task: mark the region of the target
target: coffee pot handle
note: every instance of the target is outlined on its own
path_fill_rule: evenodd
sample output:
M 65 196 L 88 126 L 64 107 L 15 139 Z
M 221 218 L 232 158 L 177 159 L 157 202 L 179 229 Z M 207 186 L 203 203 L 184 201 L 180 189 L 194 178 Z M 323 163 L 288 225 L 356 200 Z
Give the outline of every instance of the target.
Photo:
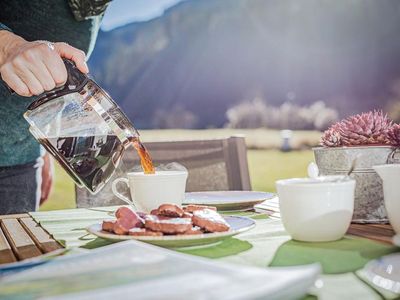
M 34 110 L 39 106 L 51 100 L 71 93 L 78 92 L 84 87 L 89 80 L 88 75 L 84 74 L 76 67 L 75 63 L 70 60 L 63 58 L 63 61 L 67 71 L 67 79 L 64 85 L 57 87 L 50 91 L 45 92 L 38 96 L 38 99 L 30 104 L 27 109 L 30 110 Z
M 75 72 L 76 74 L 77 70 L 77 69 L 75 65 L 71 60 L 64 58 L 63 57 L 63 61 L 67 71 L 67 78 L 68 78 L 65 84 L 61 86 L 55 88 L 50 92 L 55 92 L 61 90 L 63 90 L 70 80 L 70 76 L 71 78 Z M 15 91 L 11 88 L 5 83 L 4 83 L 6 87 L 9 91 L 11 94 L 15 94 Z M 45 92 L 40 95 L 39 96 L 46 94 L 48 92 Z M 80 73 L 79 69 L 78 72 Z

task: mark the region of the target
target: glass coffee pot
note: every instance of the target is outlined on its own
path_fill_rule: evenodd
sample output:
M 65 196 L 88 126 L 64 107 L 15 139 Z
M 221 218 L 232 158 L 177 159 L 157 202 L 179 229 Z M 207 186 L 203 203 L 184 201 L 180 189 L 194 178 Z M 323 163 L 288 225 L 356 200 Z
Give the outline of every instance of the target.
M 78 70 L 72 61 L 64 60 L 68 75 L 65 85 L 43 94 L 29 106 L 23 117 L 30 123 L 29 130 L 44 148 L 54 157 L 73 179 L 78 186 L 85 187 L 93 194 L 98 193 L 112 176 L 119 164 L 125 149 L 140 136 L 130 121 L 108 94 L 90 78 Z

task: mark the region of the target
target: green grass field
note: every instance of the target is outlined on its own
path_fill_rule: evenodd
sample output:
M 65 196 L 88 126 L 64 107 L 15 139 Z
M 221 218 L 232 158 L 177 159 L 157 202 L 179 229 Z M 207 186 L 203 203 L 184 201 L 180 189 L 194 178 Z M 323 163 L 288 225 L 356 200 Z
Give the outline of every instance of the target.
M 270 149 L 249 149 L 248 154 L 249 168 L 253 190 L 266 191 L 275 192 L 275 181 L 279 179 L 293 177 L 302 177 L 306 175 L 306 170 L 308 163 L 314 159 L 311 150 L 298 150 L 290 152 L 282 152 L 278 150 Z M 268 145 L 276 148 L 279 143 L 279 132 L 275 131 L 262 129 L 254 130 L 211 129 L 213 130 L 163 130 L 141 131 L 142 141 L 180 140 L 189 139 L 205 139 L 225 137 L 237 134 L 241 134 L 245 135 L 247 144 L 254 148 L 255 144 L 264 146 Z M 55 184 L 49 200 L 45 204 L 41 206 L 41 210 L 47 210 L 71 208 L 75 207 L 74 190 L 74 184 L 67 174 L 56 164 Z M 317 143 L 319 135 L 315 132 L 295 132 L 294 136 L 298 142 L 306 140 L 312 145 Z
M 248 153 L 249 168 L 252 185 L 253 190 L 275 192 L 275 180 L 293 177 L 303 177 L 307 175 L 307 167 L 309 163 L 315 159 L 311 150 L 296 151 L 288 152 L 281 152 L 277 150 L 249 150 Z

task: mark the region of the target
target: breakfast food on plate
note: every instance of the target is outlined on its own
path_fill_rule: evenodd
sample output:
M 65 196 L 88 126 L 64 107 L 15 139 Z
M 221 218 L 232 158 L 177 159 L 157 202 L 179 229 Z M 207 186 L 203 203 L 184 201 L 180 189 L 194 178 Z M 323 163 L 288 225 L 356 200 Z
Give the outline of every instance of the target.
M 193 214 L 188 212 L 184 212 L 183 217 L 186 218 L 192 218 Z
M 130 208 L 125 207 L 121 207 L 115 212 L 115 216 L 117 217 L 117 220 L 124 220 L 124 225 L 130 228 L 127 229 L 129 229 L 135 227 L 143 227 L 144 223 L 143 217 L 139 217 L 141 213 L 137 213 L 130 209 Z
M 117 218 L 113 225 L 113 231 L 115 234 L 122 235 L 128 234 L 128 232 L 130 229 L 138 227 L 139 228 L 144 226 L 144 220 L 135 212 L 129 208 L 125 207 L 120 207 L 116 212 L 115 214 Z
M 182 217 L 184 213 L 183 209 L 178 206 L 174 204 L 161 204 L 157 210 L 158 213 L 156 214 L 159 215 L 169 217 L 178 217 L 178 218 Z
M 150 215 L 158 215 L 158 208 L 156 209 L 151 210 Z
M 217 211 L 216 207 L 211 206 L 199 205 L 190 204 L 184 207 L 184 211 L 188 213 L 193 213 L 193 212 L 198 210 L 209 209 L 215 211 Z
M 210 209 L 204 209 L 202 210 L 197 210 L 193 212 L 193 216 L 192 218 L 193 224 L 200 227 L 208 232 L 223 232 L 229 230 L 230 226 L 229 225 L 222 216 L 215 211 Z
M 153 210 L 148 214 L 133 211 L 128 207 L 121 207 L 115 212 L 116 220 L 105 220 L 102 224 L 102 230 L 120 235 L 143 236 L 183 235 L 193 235 L 207 233 L 228 231 L 230 227 L 223 217 L 217 212 L 215 207 L 204 206 L 200 205 L 188 205 L 182 208 L 177 205 L 165 203 Z
M 131 222 L 130 220 L 124 219 L 116 219 L 118 220 L 114 223 L 113 230 L 114 233 L 120 235 L 124 235 L 128 233 L 129 229 L 134 228 L 136 223 Z
M 167 234 L 181 234 L 191 229 L 192 227 L 192 223 L 191 219 L 187 218 L 161 218 L 163 217 L 148 215 L 145 220 L 145 228 L 149 229 L 153 231 L 161 232 Z
M 127 207 L 119 207 L 115 213 L 115 217 L 116 215 L 117 219 L 124 219 L 129 220 L 133 223 L 137 223 L 138 224 L 137 226 L 135 225 L 132 227 L 139 227 L 140 223 L 143 224 L 143 219 L 138 215 L 141 213 L 137 213 Z
M 133 228 L 129 230 L 129 235 L 136 236 L 161 236 L 164 234 L 161 232 L 157 232 L 153 231 L 143 228 Z
M 145 218 L 147 214 L 143 212 L 136 212 L 139 217 L 143 220 L 145 219 L 143 218 Z
M 191 227 L 188 231 L 186 231 L 182 234 L 187 235 L 191 235 L 202 234 L 203 232 L 200 227 L 196 226 Z
M 114 225 L 116 221 L 114 220 L 104 220 L 102 224 L 102 230 L 106 231 L 113 232 Z

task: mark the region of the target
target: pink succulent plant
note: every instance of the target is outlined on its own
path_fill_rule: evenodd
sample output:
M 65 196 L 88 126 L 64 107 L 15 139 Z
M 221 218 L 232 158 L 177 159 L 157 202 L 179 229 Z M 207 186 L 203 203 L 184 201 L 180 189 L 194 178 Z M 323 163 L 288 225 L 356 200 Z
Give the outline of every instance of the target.
M 389 130 L 387 136 L 390 144 L 397 147 L 400 147 L 400 124 L 394 124 Z
M 388 133 L 393 126 L 392 121 L 381 111 L 370 111 L 372 112 L 363 113 L 349 117 L 341 121 L 334 124 L 325 131 L 321 139 L 321 145 L 328 147 L 352 146 L 371 145 L 386 145 L 391 144 L 391 140 L 389 140 Z M 400 141 L 400 125 L 397 133 L 398 141 Z

